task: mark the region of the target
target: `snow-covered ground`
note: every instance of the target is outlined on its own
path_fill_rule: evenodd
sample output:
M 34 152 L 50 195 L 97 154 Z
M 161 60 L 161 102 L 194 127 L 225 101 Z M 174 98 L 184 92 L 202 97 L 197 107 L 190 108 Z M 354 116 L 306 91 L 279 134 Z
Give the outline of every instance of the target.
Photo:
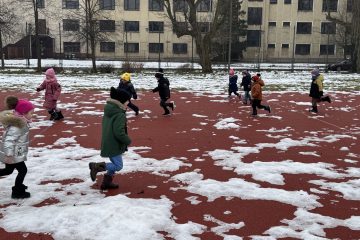
M 86 148 L 77 143 L 78 135 L 67 138 L 60 138 L 49 146 L 35 146 L 30 149 L 26 182 L 34 195 L 28 200 L 12 200 L 9 195 L 9 190 L 14 181 L 16 174 L 0 179 L 0 205 L 10 205 L 0 209 L 0 227 L 8 231 L 18 231 L 40 233 L 51 233 L 55 239 L 79 240 L 86 239 L 163 239 L 161 232 L 167 232 L 171 238 L 181 240 L 197 239 L 194 235 L 208 231 L 204 225 L 194 222 L 178 223 L 173 219 L 171 211 L 174 203 L 165 196 L 160 199 L 130 198 L 125 195 L 107 196 L 92 187 L 93 183 L 89 178 L 88 161 L 101 161 L 98 149 Z M 264 139 L 255 145 L 248 145 L 246 140 L 233 135 L 234 147 L 227 149 L 214 149 L 206 153 L 217 166 L 233 170 L 239 176 L 223 182 L 205 178 L 200 172 L 188 172 L 172 176 L 171 180 L 183 184 L 182 189 L 199 196 L 206 196 L 210 202 L 222 197 L 248 199 L 258 199 L 275 201 L 297 207 L 293 219 L 284 219 L 281 225 L 272 227 L 261 236 L 253 236 L 253 239 L 297 238 L 302 239 L 326 239 L 324 228 L 344 227 L 360 231 L 360 217 L 358 206 L 351 218 L 343 219 L 312 213 L 311 210 L 322 206 L 319 200 L 320 196 L 330 190 L 336 191 L 346 199 L 351 200 L 358 204 L 360 200 L 360 184 L 359 151 L 351 152 L 345 146 L 341 150 L 349 153 L 347 161 L 352 161 L 353 167 L 345 169 L 337 169 L 335 165 L 326 163 L 326 159 L 319 159 L 319 163 L 303 163 L 279 159 L 269 162 L 259 160 L 251 163 L 241 162 L 246 155 L 257 153 L 266 147 L 287 151 L 292 147 L 309 146 L 315 150 L 298 153 L 311 158 L 319 158 L 315 145 L 323 142 L 330 143 L 348 139 L 356 143 L 356 132 L 345 131 L 343 135 L 330 132 L 324 137 L 316 136 L 326 132 L 326 127 L 318 132 L 309 132 L 301 139 L 291 139 L 292 127 L 283 126 L 283 128 L 257 129 L 265 134 L 281 136 L 275 143 Z M 164 72 L 170 80 L 172 89 L 200 94 L 225 95 L 228 80 L 225 71 L 218 71 L 213 74 L 182 74 L 170 69 Z M 140 153 L 151 149 L 151 146 L 138 146 L 134 145 L 126 154 L 126 167 L 121 173 L 138 172 L 148 172 L 152 174 L 167 175 L 189 165 L 182 159 L 173 157 L 166 159 L 143 158 Z M 309 71 L 300 71 L 293 73 L 277 71 L 261 72 L 266 85 L 265 91 L 276 90 L 286 94 L 292 91 L 308 92 L 311 78 Z M 119 76 L 112 74 L 91 75 L 78 73 L 76 74 L 58 74 L 57 77 L 65 92 L 75 92 L 85 89 L 107 89 L 118 84 Z M 0 73 L 1 90 L 8 89 L 21 92 L 33 92 L 43 79 L 44 75 L 32 73 Z M 359 95 L 360 87 L 360 74 L 326 73 L 325 78 L 325 90 L 335 93 Z M 287 191 L 280 188 L 284 183 L 283 174 L 303 174 L 310 173 L 327 179 L 315 180 L 311 182 L 319 187 L 310 192 L 301 190 Z M 237 129 L 243 127 L 239 117 L 210 119 L 207 115 L 193 114 L 205 125 L 210 123 L 218 130 Z M 210 230 L 228 240 L 243 239 L 239 236 L 225 235 L 229 230 L 242 228 L 246 222 L 226 223 L 206 214 L 205 221 L 212 221 L 217 226 Z M 157 86 L 153 71 L 145 70 L 143 74 L 132 74 L 132 81 L 137 89 L 149 90 Z M 92 106 L 104 104 L 105 92 L 101 101 L 89 96 L 89 107 L 83 115 L 98 115 L 102 112 L 92 110 Z M 45 116 L 37 115 L 32 129 L 52 127 L 54 123 L 45 120 Z M 73 103 L 60 103 L 61 108 L 69 110 L 84 111 L 74 99 Z M 263 188 L 258 184 L 241 179 L 245 175 L 250 175 L 254 180 L 273 184 L 271 188 Z M 34 206 L 49 198 L 54 199 L 59 203 L 39 207 Z M 65 120 L 67 126 L 86 127 L 84 123 Z M 71 184 L 60 184 L 64 179 L 79 179 L 82 181 Z M 38 95 L 32 101 L 41 106 L 42 96 Z M 296 106 L 308 104 L 303 102 L 293 101 L 292 105 Z M 336 182 L 344 178 L 356 178 L 345 182 Z M 38 133 L 34 138 L 46 138 L 44 134 Z M 21 64 L 14 61 L 5 64 L 17 66 Z M 196 197 L 188 200 L 194 204 L 198 204 Z M 78 62 L 80 68 L 89 65 L 82 62 Z M 353 126 L 353 130 L 359 131 L 359 125 Z M 77 62 L 73 61 L 68 66 L 75 66 Z M 341 111 L 358 111 L 352 108 Z M 200 126 L 192 131 L 202 131 Z M 242 67 L 236 69 L 239 76 Z M 54 65 L 50 61 L 43 64 Z M 156 68 L 156 64 L 147 67 Z M 190 152 L 200 151 L 194 148 Z M 278 99 L 268 99 L 274 102 Z
M 194 74 L 179 72 L 175 69 L 165 70 L 165 74 L 169 79 L 171 83 L 171 88 L 183 91 L 188 91 L 202 93 L 220 94 L 226 92 L 228 81 L 227 71 L 217 70 L 212 74 L 202 74 L 200 73 Z M 311 76 L 309 71 L 297 71 L 293 73 L 286 71 L 269 70 L 261 72 L 266 85 L 265 91 L 273 90 L 280 91 L 308 91 L 311 80 Z M 118 84 L 119 76 L 115 74 L 90 74 L 78 72 L 79 73 L 72 73 L 58 74 L 57 77 L 62 86 L 64 91 L 75 91 L 81 89 L 107 89 Z M 33 91 L 42 81 L 45 75 L 33 73 L 33 69 L 31 73 L 18 73 L 0 72 L 0 83 L 2 88 L 17 89 L 24 91 Z M 360 74 L 354 74 L 330 72 L 325 74 L 325 91 L 360 91 Z M 156 80 L 152 69 L 156 69 L 157 63 L 146 63 L 143 73 L 133 73 L 131 79 L 137 89 L 153 89 L 156 85 Z M 69 67 L 90 67 L 91 61 L 84 61 L 64 60 L 64 66 Z M 249 66 L 233 66 L 241 81 L 241 71 Z M 25 67 L 15 60 L 11 60 L 6 64 L 18 67 Z M 58 62 L 58 60 L 43 60 L 43 66 L 53 66 L 52 61 Z M 169 67 L 174 67 L 181 66 L 181 63 L 169 63 Z M 307 69 L 314 66 L 310 64 L 298 66 Z M 34 68 L 35 66 L 35 61 L 31 61 Z M 116 62 L 118 68 L 121 62 Z M 290 67 L 289 63 L 283 66 Z M 25 59 L 18 62 L 24 63 Z

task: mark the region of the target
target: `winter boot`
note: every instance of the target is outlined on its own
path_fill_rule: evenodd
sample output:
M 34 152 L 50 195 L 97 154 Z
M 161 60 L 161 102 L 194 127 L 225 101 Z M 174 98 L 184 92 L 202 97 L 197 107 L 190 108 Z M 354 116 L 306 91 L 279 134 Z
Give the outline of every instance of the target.
M 266 106 L 265 109 L 266 110 L 270 113 L 271 113 L 271 107 L 270 106 Z
M 100 188 L 101 188 L 101 190 L 111 189 L 115 189 L 119 187 L 118 184 L 116 184 L 112 183 L 113 179 L 113 176 L 111 176 L 107 174 L 105 174 L 103 180 L 103 181 Z
M 312 109 L 308 111 L 314 113 L 318 113 L 318 111 L 317 106 L 312 106 Z
M 173 112 L 176 106 L 174 101 L 171 101 L 169 107 L 170 107 Z
M 330 103 L 331 103 L 331 100 L 329 96 L 325 96 L 327 97 L 324 97 L 320 100 L 325 101 L 326 101 Z
M 56 110 L 51 110 L 47 112 L 50 114 L 50 119 L 48 120 L 54 120 L 57 115 L 55 111 Z
M 53 119 L 56 120 L 60 120 L 64 118 L 64 116 L 63 116 L 61 111 L 60 111 L 56 112 L 56 114 L 57 116 Z
M 30 197 L 30 193 L 25 191 L 26 187 L 26 186 L 22 184 L 23 185 L 17 186 L 12 187 L 12 193 L 11 197 L 14 199 L 30 198 L 28 197 Z
M 96 163 L 92 162 L 90 162 L 89 165 L 90 172 L 90 176 L 93 182 L 94 181 L 96 180 L 96 176 L 98 172 L 106 171 L 106 166 L 105 162 Z

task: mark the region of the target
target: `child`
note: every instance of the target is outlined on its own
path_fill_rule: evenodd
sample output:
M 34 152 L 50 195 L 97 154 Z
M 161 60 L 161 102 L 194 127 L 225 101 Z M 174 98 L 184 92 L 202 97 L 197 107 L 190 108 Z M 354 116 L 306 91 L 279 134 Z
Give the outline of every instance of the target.
M 120 83 L 119 84 L 118 89 L 122 89 L 126 91 L 129 95 L 131 99 L 132 96 L 134 99 L 137 99 L 137 94 L 133 85 L 130 80 L 131 76 L 130 73 L 125 72 L 125 73 L 121 75 Z M 129 100 L 127 106 L 135 112 L 135 116 L 139 114 L 139 108 Z
M 57 102 L 61 93 L 61 85 L 57 82 L 57 78 L 56 78 L 54 69 L 53 68 L 49 68 L 45 73 L 46 77 L 43 82 L 36 90 L 38 92 L 45 89 L 45 101 L 43 105 L 47 110 L 50 115 L 50 120 L 59 120 L 64 118 L 64 117 L 61 112 L 57 107 Z
M 229 83 L 228 94 L 228 98 L 230 98 L 232 93 L 233 93 L 241 99 L 241 96 L 238 92 L 237 94 L 238 88 L 237 83 L 238 77 L 239 76 L 235 75 L 234 69 L 231 68 L 229 71 Z
M 317 113 L 318 112 L 317 103 L 322 101 L 326 101 L 330 103 L 331 103 L 331 100 L 329 96 L 323 97 L 323 82 L 324 78 L 322 74 L 321 75 L 319 69 L 313 69 L 311 73 L 312 77 L 312 81 L 310 89 L 310 93 L 309 96 L 312 97 L 312 109 L 308 111 L 315 113 Z
M 262 81 L 261 76 L 259 73 L 251 78 L 253 82 L 251 87 L 252 103 L 252 107 L 253 109 L 252 116 L 257 116 L 257 108 L 267 110 L 270 114 L 271 110 L 270 106 L 267 106 L 261 105 L 262 97 L 262 86 L 264 86 L 265 85 L 263 79 Z
M 155 74 L 155 78 L 156 78 L 158 82 L 158 86 L 152 90 L 153 93 L 158 92 L 161 100 L 160 102 L 160 106 L 164 109 L 164 111 L 163 115 L 165 116 L 170 114 L 170 112 L 167 107 L 170 107 L 172 111 L 174 111 L 175 105 L 174 101 L 172 101 L 169 103 L 167 103 L 167 100 L 170 99 L 170 90 L 169 86 L 170 84 L 168 79 L 164 77 L 163 69 L 161 67 Z
M 243 101 L 244 105 L 245 103 L 246 105 L 249 100 L 249 103 L 251 103 L 251 98 L 249 93 L 251 89 L 251 76 L 247 70 L 243 70 L 245 71 L 242 71 L 242 77 L 243 75 L 242 81 L 240 85 L 241 86 L 243 87 L 244 93 L 244 97 Z
M 97 172 L 108 171 L 104 176 L 101 186 L 102 190 L 118 188 L 117 184 L 112 183 L 115 172 L 120 171 L 123 167 L 122 154 L 127 150 L 127 146 L 132 142 L 127 133 L 126 106 L 125 104 L 130 98 L 127 92 L 111 87 L 110 92 L 110 98 L 106 102 L 104 109 L 104 114 L 102 122 L 102 130 L 101 153 L 101 157 L 109 157 L 110 163 L 101 162 L 99 163 L 89 162 L 90 174 L 92 181 L 96 181 L 96 176 Z
M 16 106 L 18 102 L 18 98 L 15 96 L 7 96 L 5 99 L 5 110 L 11 110 L 15 109 Z
M 0 170 L 0 176 L 10 175 L 15 169 L 19 172 L 15 180 L 15 186 L 12 187 L 12 193 L 11 197 L 16 199 L 19 198 L 29 198 L 31 193 L 24 191 L 28 188 L 23 183 L 25 177 L 27 172 L 27 168 L 25 162 L 27 160 L 27 156 L 29 144 L 29 123 L 31 119 L 34 107 L 32 103 L 26 100 L 20 99 L 16 105 L 14 111 L 4 111 L 0 113 L 0 121 L 5 129 L 0 147 L 0 161 L 5 163 L 5 168 Z

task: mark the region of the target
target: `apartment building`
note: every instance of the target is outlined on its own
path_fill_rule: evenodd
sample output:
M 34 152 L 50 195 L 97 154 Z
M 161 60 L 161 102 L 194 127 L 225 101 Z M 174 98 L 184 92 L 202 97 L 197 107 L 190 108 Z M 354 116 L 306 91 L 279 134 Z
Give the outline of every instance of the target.
M 249 60 L 274 61 L 285 62 L 289 61 L 293 58 L 297 61 L 324 62 L 342 58 L 349 55 L 350 36 L 346 36 L 343 27 L 327 20 L 326 15 L 329 14 L 334 17 L 351 20 L 351 14 L 352 0 L 246 0 L 243 5 L 247 12 L 248 32 L 247 36 L 248 48 L 245 54 L 245 58 Z
M 243 0 L 242 8 L 246 13 L 248 28 L 246 40 L 247 46 L 243 61 L 280 62 L 287 62 L 291 60 L 309 62 L 326 62 L 336 59 L 340 59 L 349 54 L 348 47 L 350 37 L 344 36 L 344 29 L 340 26 L 327 20 L 326 14 L 333 16 L 350 19 L 351 5 L 352 0 Z M 99 29 L 107 36 L 97 46 L 96 52 L 98 57 L 104 59 L 154 60 L 160 58 L 164 61 L 170 60 L 189 61 L 197 59 L 195 44 L 190 36 L 177 37 L 173 32 L 171 22 L 166 18 L 164 7 L 159 0 L 99 0 Z M 49 42 L 47 46 L 43 46 L 43 52 L 52 52 L 54 57 L 62 55 L 67 56 L 84 57 L 89 50 L 85 41 L 75 37 L 75 33 L 84 22 L 79 16 L 84 0 L 38 0 L 40 31 L 42 36 L 50 37 L 52 41 L 47 41 L 44 37 L 43 44 Z M 202 32 L 208 31 L 214 10 L 214 0 L 206 0 L 198 7 L 198 17 L 202 24 Z M 22 23 L 13 38 L 21 39 L 25 42 L 34 40 L 28 34 L 33 25 L 33 15 L 19 12 L 22 18 Z M 173 6 L 176 11 L 180 12 L 187 8 L 184 0 L 173 0 Z

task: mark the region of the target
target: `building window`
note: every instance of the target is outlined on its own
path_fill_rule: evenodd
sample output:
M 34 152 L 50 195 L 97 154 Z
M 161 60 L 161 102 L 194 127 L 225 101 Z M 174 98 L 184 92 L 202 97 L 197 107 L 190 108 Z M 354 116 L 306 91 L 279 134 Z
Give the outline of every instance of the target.
M 185 43 L 173 43 L 173 53 L 176 54 L 186 54 L 187 52 L 187 44 Z
M 282 48 L 284 49 L 288 49 L 289 48 L 289 44 L 282 44 Z
M 338 0 L 323 0 L 322 9 L 323 12 L 337 12 Z
M 199 28 L 201 33 L 206 33 L 210 31 L 210 23 L 208 22 L 199 22 L 198 24 L 198 28 Z
M 298 3 L 298 10 L 301 11 L 312 11 L 313 9 L 313 0 L 299 0 Z
M 127 32 L 139 32 L 139 21 L 125 21 L 124 27 L 124 31 Z
M 140 9 L 140 0 L 124 0 L 124 9 L 128 11 L 139 11 Z
M 163 43 L 149 43 L 149 53 L 163 53 L 164 49 L 163 47 Z
M 79 20 L 69 19 L 63 19 L 63 31 L 79 31 L 80 27 Z
M 197 8 L 197 11 L 200 12 L 210 12 L 211 10 L 212 4 L 212 0 L 203 0 L 205 1 L 201 1 Z
M 127 53 L 139 53 L 139 43 L 124 43 L 124 52 Z
M 344 54 L 348 56 L 351 55 L 352 55 L 353 50 L 353 46 L 351 45 L 347 45 L 345 46 L 344 47 Z
M 80 53 L 80 42 L 63 42 L 63 45 L 64 53 Z
M 173 3 L 173 7 L 175 12 L 187 12 L 188 10 L 188 5 L 186 1 L 187 0 L 174 0 Z
M 45 8 L 45 0 L 37 0 L 36 3 L 37 8 Z
M 99 8 L 102 10 L 115 10 L 115 0 L 99 0 Z
M 336 23 L 332 22 L 322 22 L 321 25 L 321 34 L 336 34 Z
M 100 42 L 100 52 L 115 52 L 115 42 Z
M 261 31 L 259 30 L 248 30 L 247 33 L 247 46 L 250 47 L 259 47 L 261 44 Z
M 62 3 L 63 10 L 64 9 L 79 9 L 79 0 L 63 0 Z
M 284 4 L 291 4 L 293 2 L 290 0 L 284 0 Z
M 312 23 L 310 22 L 298 22 L 297 25 L 296 33 L 299 34 L 311 34 L 312 28 Z
M 352 12 L 352 10 L 353 0 L 347 0 L 347 12 Z
M 276 27 L 276 22 L 269 22 L 269 27 Z
M 273 49 L 275 49 L 275 44 L 268 44 L 268 48 Z
M 156 32 L 156 33 L 160 32 L 164 32 L 164 22 L 152 21 L 150 21 L 149 24 L 149 32 Z
M 163 0 L 149 0 L 148 3 L 149 7 L 149 11 L 163 11 L 164 9 L 164 5 Z
M 250 25 L 261 25 L 262 23 L 262 8 L 256 7 L 251 7 L 249 8 L 248 9 L 248 13 L 247 24 Z
M 320 45 L 320 55 L 334 55 L 335 53 L 335 45 Z
M 114 32 L 115 30 L 115 21 L 113 20 L 99 20 L 99 30 L 102 32 Z
M 277 4 L 277 0 L 270 0 L 270 4 Z
M 296 44 L 295 50 L 295 54 L 300 55 L 309 55 L 310 53 L 310 46 L 312 45 L 308 44 Z
M 38 19 L 38 28 L 39 34 L 48 34 L 48 30 L 46 26 L 46 19 Z
M 188 22 L 176 22 L 176 25 L 172 25 L 173 27 L 173 32 L 175 32 L 175 28 L 174 30 L 175 26 L 177 28 L 179 32 L 183 32 L 188 30 L 189 29 L 189 25 Z
M 283 27 L 290 27 L 290 22 L 283 22 Z

